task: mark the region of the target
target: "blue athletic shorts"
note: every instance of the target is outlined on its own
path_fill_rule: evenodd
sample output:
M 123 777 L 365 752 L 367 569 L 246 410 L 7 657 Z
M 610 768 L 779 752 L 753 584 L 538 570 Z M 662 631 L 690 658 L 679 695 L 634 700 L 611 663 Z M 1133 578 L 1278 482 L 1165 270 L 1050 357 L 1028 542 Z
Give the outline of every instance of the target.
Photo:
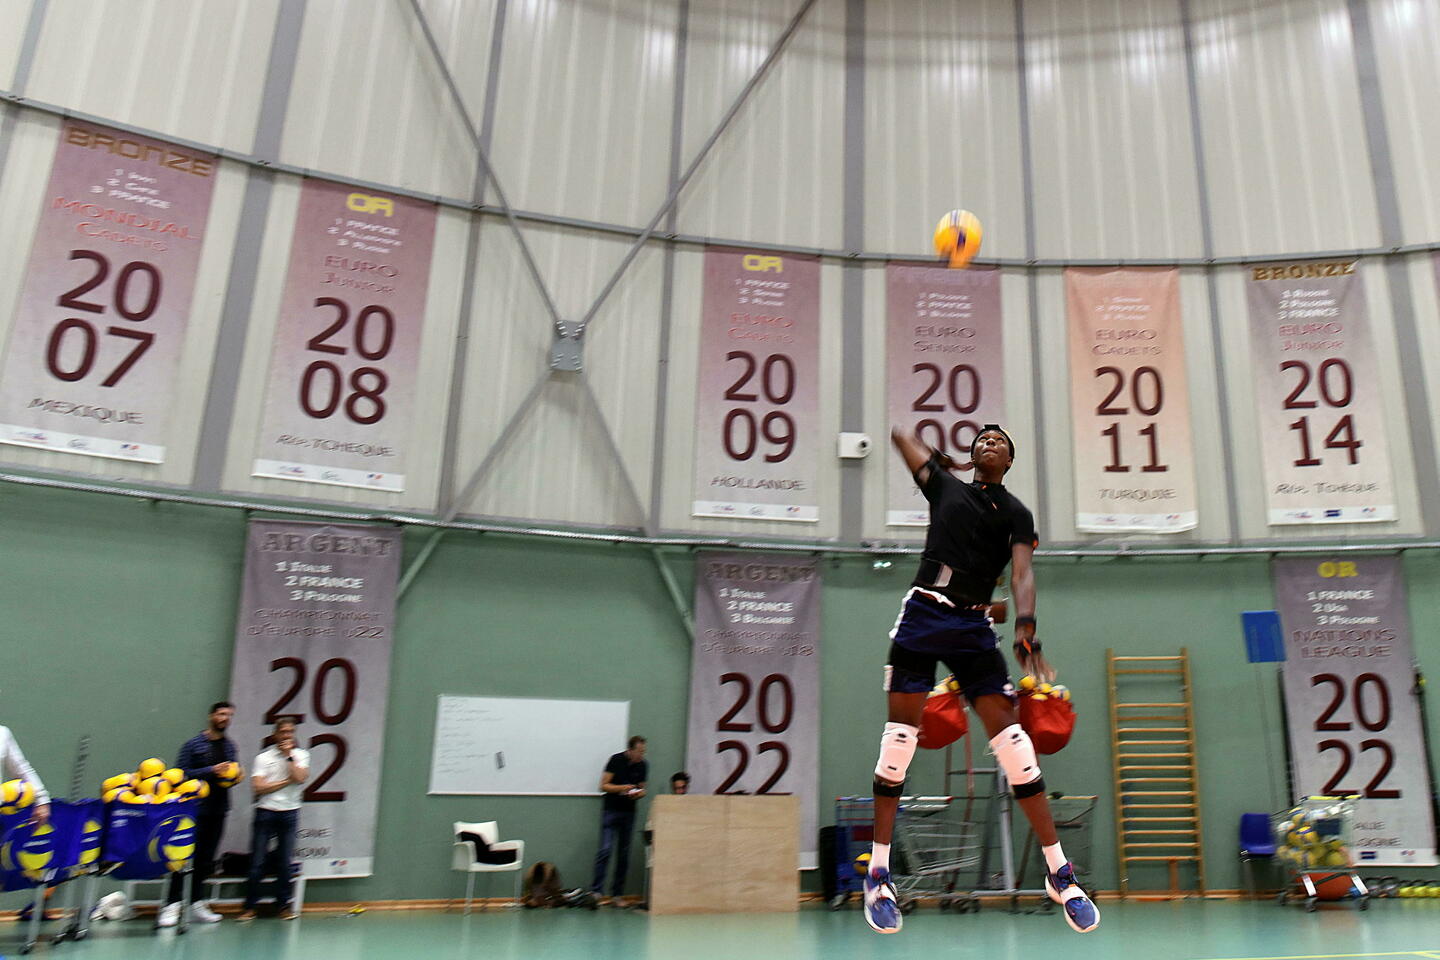
M 930 692 L 936 681 L 936 664 L 943 662 L 953 675 L 968 700 L 988 694 L 1000 694 L 1014 701 L 1015 695 L 1006 664 L 990 621 L 980 610 L 958 608 L 939 595 L 913 587 L 906 595 L 890 637 L 892 642 L 886 667 L 884 688 L 887 692 L 910 693 Z

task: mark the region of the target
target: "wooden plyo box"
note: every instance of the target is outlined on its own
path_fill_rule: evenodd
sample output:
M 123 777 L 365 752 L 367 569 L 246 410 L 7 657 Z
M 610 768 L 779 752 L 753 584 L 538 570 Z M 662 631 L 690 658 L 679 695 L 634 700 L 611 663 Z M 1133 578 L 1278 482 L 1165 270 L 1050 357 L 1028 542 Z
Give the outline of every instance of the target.
M 654 798 L 650 814 L 653 833 L 653 862 L 650 890 L 650 914 L 789 912 L 798 911 L 800 810 L 797 796 L 765 796 L 661 795 Z

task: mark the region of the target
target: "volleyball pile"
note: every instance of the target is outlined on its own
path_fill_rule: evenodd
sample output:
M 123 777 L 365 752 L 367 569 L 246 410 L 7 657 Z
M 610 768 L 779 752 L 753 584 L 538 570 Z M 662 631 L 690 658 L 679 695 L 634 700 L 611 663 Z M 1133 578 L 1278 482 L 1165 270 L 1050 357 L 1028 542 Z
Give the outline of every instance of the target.
M 1405 881 L 1395 888 L 1390 895 L 1408 899 L 1413 898 L 1440 898 L 1440 883 L 1421 881 Z
M 1019 680 L 1021 695 L 1028 696 L 1038 701 L 1042 701 L 1052 698 L 1065 701 L 1071 701 L 1071 694 L 1068 688 L 1063 684 L 1038 683 L 1033 676 L 1027 675 Z
M 1337 821 L 1340 815 L 1338 810 L 1295 807 L 1278 822 L 1275 829 L 1280 846 L 1277 854 L 1281 861 L 1295 869 L 1324 868 L 1342 868 L 1349 865 L 1349 855 L 1342 840 L 1332 835 L 1327 836 L 1318 828 L 1319 821 Z
M 118 774 L 107 779 L 101 784 L 101 796 L 106 803 L 120 803 L 140 805 L 183 802 L 208 796 L 211 788 L 208 782 L 197 779 L 186 779 L 184 772 L 177 768 L 167 768 L 164 762 L 156 757 L 143 760 L 135 772 Z M 233 769 L 237 780 L 239 771 L 238 765 L 229 764 Z

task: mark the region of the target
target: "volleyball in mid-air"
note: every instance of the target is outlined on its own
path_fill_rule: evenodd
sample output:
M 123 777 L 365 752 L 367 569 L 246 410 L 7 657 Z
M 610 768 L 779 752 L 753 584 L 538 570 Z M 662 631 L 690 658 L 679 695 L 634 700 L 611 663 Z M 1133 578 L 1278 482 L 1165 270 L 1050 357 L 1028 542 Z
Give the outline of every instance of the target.
M 941 258 L 947 258 L 949 268 L 962 268 L 967 267 L 980 249 L 983 229 L 977 217 L 967 210 L 953 210 L 943 216 L 936 226 L 933 239 L 936 252 Z

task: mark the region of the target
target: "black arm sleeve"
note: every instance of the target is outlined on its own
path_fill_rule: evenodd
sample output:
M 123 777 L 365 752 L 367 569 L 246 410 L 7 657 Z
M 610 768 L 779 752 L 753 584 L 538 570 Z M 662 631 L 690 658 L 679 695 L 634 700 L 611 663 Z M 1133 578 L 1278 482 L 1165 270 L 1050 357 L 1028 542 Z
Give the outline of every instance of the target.
M 1011 539 L 1011 544 L 1028 544 L 1033 548 L 1038 547 L 1039 540 L 1033 515 L 1030 510 L 1017 502 L 1013 513 Z
M 914 473 L 913 478 L 917 486 L 928 502 L 933 503 L 939 498 L 947 481 L 953 482 L 955 480 L 941 464 L 941 458 L 939 452 L 934 452 L 928 460 Z M 919 478 L 922 473 L 926 474 L 924 482 Z

